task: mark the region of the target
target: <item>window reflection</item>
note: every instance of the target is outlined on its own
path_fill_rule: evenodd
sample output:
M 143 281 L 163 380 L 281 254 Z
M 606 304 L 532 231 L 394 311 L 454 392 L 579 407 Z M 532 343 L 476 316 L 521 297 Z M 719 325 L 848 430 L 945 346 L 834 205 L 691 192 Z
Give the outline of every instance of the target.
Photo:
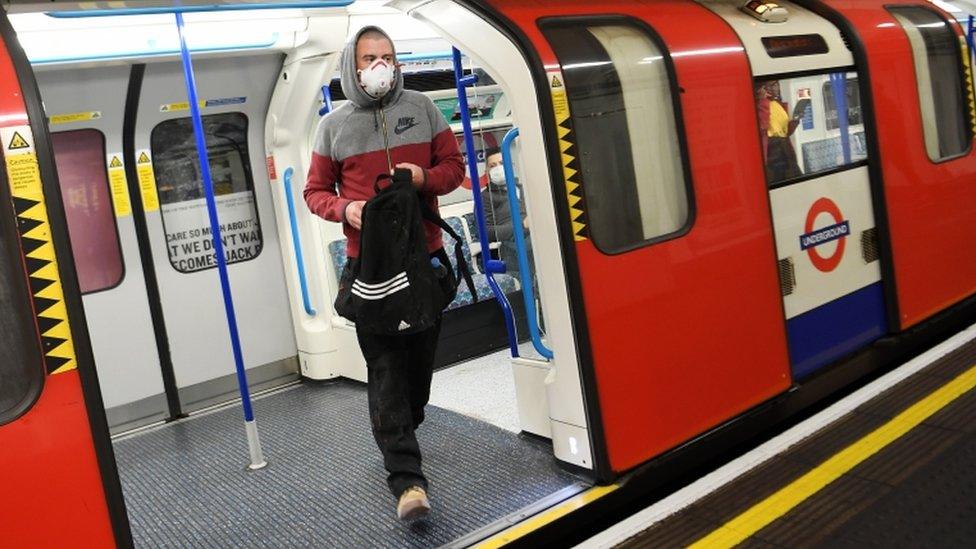
M 104 137 L 100 131 L 92 129 L 52 133 L 51 137 L 75 264 L 82 293 L 89 293 L 113 287 L 120 283 L 124 273 L 124 269 L 112 200 L 107 176 L 105 142 Z
M 853 72 L 846 73 L 836 72 L 789 78 L 757 80 L 754 88 L 757 105 L 758 121 L 767 181 L 771 185 L 781 184 L 801 177 L 836 170 L 862 162 L 867 158 L 867 153 L 857 75 Z

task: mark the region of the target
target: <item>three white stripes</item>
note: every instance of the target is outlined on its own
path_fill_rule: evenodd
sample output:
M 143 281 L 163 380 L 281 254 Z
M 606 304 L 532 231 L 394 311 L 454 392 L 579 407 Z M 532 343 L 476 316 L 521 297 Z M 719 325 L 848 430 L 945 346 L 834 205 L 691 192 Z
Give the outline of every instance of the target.
M 373 284 L 364 283 L 357 279 L 353 282 L 351 293 L 365 300 L 379 300 L 399 291 L 409 287 L 409 281 L 405 271 L 384 282 Z

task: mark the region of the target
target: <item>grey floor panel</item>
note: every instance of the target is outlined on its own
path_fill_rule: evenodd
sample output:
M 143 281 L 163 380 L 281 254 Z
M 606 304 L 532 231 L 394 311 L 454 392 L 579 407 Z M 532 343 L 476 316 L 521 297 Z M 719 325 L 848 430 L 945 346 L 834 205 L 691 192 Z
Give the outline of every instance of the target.
M 418 432 L 434 511 L 429 519 L 409 525 L 396 520 L 393 499 L 387 490 L 381 459 L 369 430 L 364 387 L 343 382 L 326 385 L 305 384 L 256 400 L 254 406 L 269 467 L 259 472 L 246 472 L 247 450 L 239 405 L 120 439 L 114 445 L 136 547 L 434 547 L 451 541 L 579 481 L 576 477 L 558 468 L 548 446 L 462 415 L 429 405 L 427 419 Z

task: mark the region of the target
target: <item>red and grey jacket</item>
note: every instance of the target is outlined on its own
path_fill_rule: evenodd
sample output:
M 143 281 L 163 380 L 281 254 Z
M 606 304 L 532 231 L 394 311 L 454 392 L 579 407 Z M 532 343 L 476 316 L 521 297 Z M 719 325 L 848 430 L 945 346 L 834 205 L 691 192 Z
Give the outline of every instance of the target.
M 355 45 L 360 35 L 368 29 L 381 30 L 375 27 L 364 27 L 347 45 L 340 60 L 342 89 L 349 101 L 322 119 L 317 130 L 304 196 L 310 210 L 327 221 L 342 222 L 349 257 L 358 257 L 360 232 L 345 221 L 345 209 L 351 201 L 371 199 L 375 194 L 374 185 L 378 175 L 389 172 L 383 132 L 387 134 L 392 164 L 408 161 L 424 169 L 425 181 L 421 189 L 422 199 L 437 213 L 437 196 L 447 194 L 459 186 L 464 174 L 464 164 L 454 135 L 443 116 L 428 97 L 418 92 L 403 90 L 402 74 L 397 70 L 397 82 L 387 95 L 378 100 L 366 94 L 359 84 L 356 70 Z M 441 229 L 431 222 L 425 221 L 428 252 L 433 252 L 442 247 Z

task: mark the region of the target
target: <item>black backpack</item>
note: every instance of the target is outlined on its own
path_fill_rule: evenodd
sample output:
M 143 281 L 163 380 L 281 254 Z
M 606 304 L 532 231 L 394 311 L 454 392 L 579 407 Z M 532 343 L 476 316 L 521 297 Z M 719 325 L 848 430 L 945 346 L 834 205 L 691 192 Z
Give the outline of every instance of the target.
M 378 194 L 366 202 L 363 210 L 358 259 L 351 263 L 351 276 L 343 276 L 334 306 L 339 314 L 357 324 L 357 330 L 380 334 L 408 334 L 423 331 L 433 326 L 440 314 L 455 298 L 460 277 L 464 278 L 476 302 L 477 297 L 472 279 L 463 254 L 461 237 L 422 200 L 410 183 L 410 171 L 397 169 L 389 186 L 380 190 L 378 182 L 391 176 L 381 175 L 373 186 Z M 455 239 L 456 275 L 447 264 L 435 267 L 428 253 L 423 219 L 430 220 Z

